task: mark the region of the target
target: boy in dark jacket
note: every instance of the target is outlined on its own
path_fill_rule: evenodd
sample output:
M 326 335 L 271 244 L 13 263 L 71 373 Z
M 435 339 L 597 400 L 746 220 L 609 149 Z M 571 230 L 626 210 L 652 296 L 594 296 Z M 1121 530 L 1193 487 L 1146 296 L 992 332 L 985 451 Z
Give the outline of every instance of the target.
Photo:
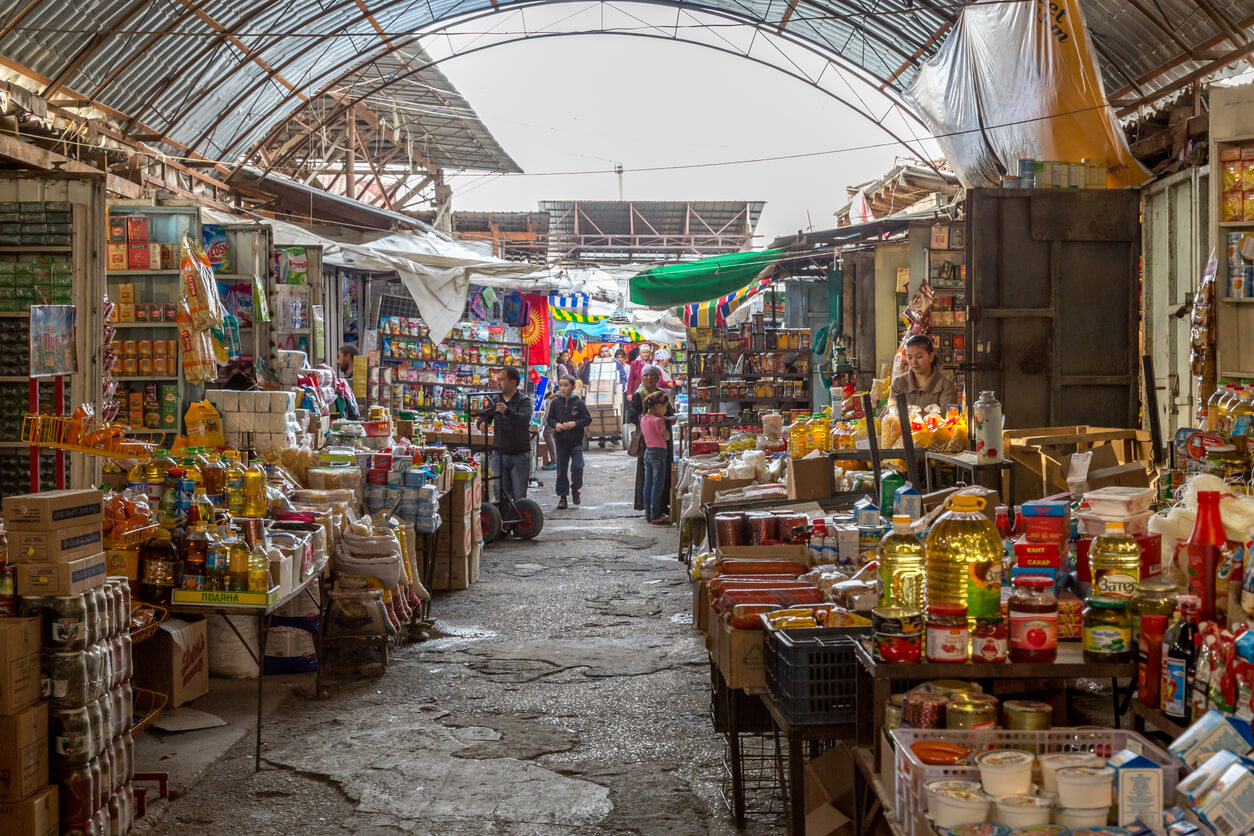
M 556 492 L 559 497 L 558 509 L 568 508 L 567 499 L 568 488 L 575 505 L 580 505 L 580 490 L 582 486 L 584 465 L 583 448 L 584 428 L 592 423 L 589 411 L 581 398 L 573 394 L 576 382 L 573 376 L 564 373 L 559 379 L 559 391 L 549 407 L 546 425 L 554 431 L 557 466 Z

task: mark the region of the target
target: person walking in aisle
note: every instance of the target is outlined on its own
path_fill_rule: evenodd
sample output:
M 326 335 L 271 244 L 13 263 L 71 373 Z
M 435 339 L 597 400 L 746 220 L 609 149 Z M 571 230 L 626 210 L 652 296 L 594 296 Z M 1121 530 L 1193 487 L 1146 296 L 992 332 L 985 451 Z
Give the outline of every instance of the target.
M 670 408 L 669 398 L 664 392 L 658 391 L 647 396 L 644 403 L 646 413 L 641 419 L 640 424 L 645 443 L 645 449 L 642 458 L 644 469 L 644 481 L 645 517 L 647 522 L 657 525 L 668 525 L 671 518 L 664 512 L 663 491 L 670 463 L 669 451 L 670 427 L 666 414 Z
M 584 430 L 593 420 L 581 397 L 574 395 L 575 378 L 564 374 L 559 380 L 559 393 L 550 404 L 546 425 L 554 432 L 557 468 L 556 492 L 559 498 L 558 509 L 566 509 L 568 489 L 575 505 L 580 505 L 584 466 L 583 444 Z
M 643 367 L 640 387 L 631 397 L 628 414 L 628 423 L 635 425 L 635 431 L 639 433 L 641 418 L 646 414 L 645 401 L 651 394 L 660 393 L 667 399 L 667 408 L 665 416 L 669 422 L 673 422 L 675 414 L 667 393 L 660 389 L 658 385 L 661 375 L 660 368 L 651 364 Z M 644 468 L 643 457 L 637 460 L 637 468 L 634 497 L 634 510 L 646 510 L 644 487 Z M 670 497 L 670 470 L 669 465 L 665 471 L 665 483 L 663 489 L 663 496 Z M 668 439 L 667 443 L 668 451 L 673 455 L 673 442 Z
M 477 416 L 476 425 L 484 427 L 494 422 L 496 455 L 500 458 L 497 470 L 500 476 L 500 491 L 517 499 L 527 497 L 531 453 L 530 424 L 533 409 L 531 398 L 519 390 L 521 376 L 517 367 L 507 366 L 501 370 L 497 380 L 501 395 L 493 405 Z
M 555 366 L 555 374 L 560 380 L 560 376 L 565 374 L 574 376 L 576 371 L 571 360 L 571 352 L 568 350 L 562 350 L 559 354 Z

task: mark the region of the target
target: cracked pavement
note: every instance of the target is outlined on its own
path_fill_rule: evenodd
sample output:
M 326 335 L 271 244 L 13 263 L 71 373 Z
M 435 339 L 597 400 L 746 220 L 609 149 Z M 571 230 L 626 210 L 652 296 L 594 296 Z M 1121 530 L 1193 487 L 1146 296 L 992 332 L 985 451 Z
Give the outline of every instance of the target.
M 499 541 L 483 550 L 480 581 L 468 590 L 436 594 L 432 640 L 395 649 L 384 676 L 362 677 L 359 668 L 377 660 L 377 651 L 339 644 L 325 661 L 323 701 L 291 697 L 265 721 L 262 772 L 252 772 L 252 734 L 247 735 L 167 809 L 151 832 L 165 834 L 208 833 L 221 836 L 261 833 L 555 836 L 559 834 L 734 834 L 722 795 L 724 743 L 709 721 L 709 662 L 698 633 L 691 629 L 691 593 L 677 559 L 677 529 L 648 526 L 623 496 L 633 482 L 635 461 L 621 451 L 594 448 L 587 453 L 583 506 L 557 512 L 551 471 L 537 474 L 547 484 L 530 492 L 545 507 L 546 527 L 535 542 Z M 781 819 L 756 815 L 745 834 L 782 834 Z

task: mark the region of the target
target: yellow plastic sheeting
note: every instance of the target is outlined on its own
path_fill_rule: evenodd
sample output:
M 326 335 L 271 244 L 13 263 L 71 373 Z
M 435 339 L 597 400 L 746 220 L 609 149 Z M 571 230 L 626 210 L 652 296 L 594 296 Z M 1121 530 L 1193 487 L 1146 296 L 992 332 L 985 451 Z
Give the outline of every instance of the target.
M 907 95 L 931 130 L 965 186 L 997 186 L 1000 182 L 999 161 L 1006 174 L 1018 175 L 1018 159 L 1077 162 L 1087 159 L 1106 160 L 1108 188 L 1136 186 L 1148 180 L 1149 172 L 1133 157 L 1107 101 L 1078 0 L 1038 1 L 968 6 L 936 56 L 921 69 Z

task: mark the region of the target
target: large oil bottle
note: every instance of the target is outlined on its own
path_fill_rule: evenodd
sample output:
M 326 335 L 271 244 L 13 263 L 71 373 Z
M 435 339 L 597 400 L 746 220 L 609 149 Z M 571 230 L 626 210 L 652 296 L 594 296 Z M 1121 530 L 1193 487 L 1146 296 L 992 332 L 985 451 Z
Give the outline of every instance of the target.
M 879 607 L 904 607 L 919 610 L 924 609 L 925 545 L 911 529 L 911 518 L 906 515 L 894 515 L 893 520 L 893 531 L 882 539 L 878 549 L 879 575 Z
M 1130 601 L 1140 581 L 1141 549 L 1134 539 L 1126 535 L 1123 520 L 1107 521 L 1104 534 L 1093 539 L 1089 552 L 1089 557 L 1094 595 L 1118 597 Z
M 949 498 L 946 511 L 933 526 L 926 541 L 926 597 L 928 606 L 961 606 L 967 609 L 969 619 L 999 616 L 1000 608 L 1003 544 L 993 521 L 981 513 L 986 503 L 983 497 L 959 492 Z

